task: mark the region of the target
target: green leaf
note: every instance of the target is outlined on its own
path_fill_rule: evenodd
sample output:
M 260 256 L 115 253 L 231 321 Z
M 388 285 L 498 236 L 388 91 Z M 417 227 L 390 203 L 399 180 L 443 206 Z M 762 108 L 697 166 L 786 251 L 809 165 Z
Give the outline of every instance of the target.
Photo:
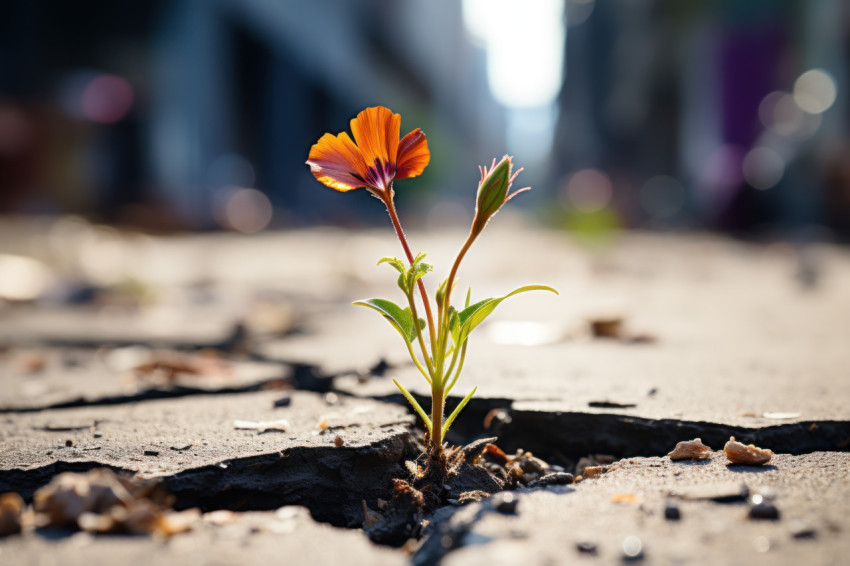
M 415 399 L 395 378 L 393 381 L 403 395 L 423 420 L 427 428 L 430 436 L 432 434 L 433 430 L 432 421 Z
M 383 257 L 377 262 L 377 266 L 385 262 L 397 270 L 403 275 L 406 271 L 406 265 L 400 259 L 391 257 Z
M 398 286 L 406 296 L 409 296 L 418 280 L 432 270 L 434 267 L 421 261 L 427 254 L 424 253 L 419 253 L 414 260 L 412 265 L 408 266 L 405 262 L 398 258 L 388 257 L 381 258 L 378 262 L 378 265 L 386 263 L 398 271 L 400 275 L 397 281 Z
M 416 282 L 422 277 L 432 270 L 433 266 L 429 264 L 423 263 L 417 261 L 408 271 L 407 276 L 409 287 L 411 290 Z M 424 253 L 420 255 L 424 257 Z
M 477 389 L 477 385 L 457 406 L 454 410 L 446 420 L 443 426 L 442 431 L 443 437 L 445 435 L 462 409 L 466 406 L 473 396 Z
M 374 298 L 355 302 L 353 304 L 370 308 L 382 314 L 387 321 L 397 330 L 408 343 L 412 342 L 416 336 L 416 331 L 411 313 L 409 307 L 403 308 L 389 300 L 378 298 Z
M 514 295 L 525 292 L 537 290 L 543 290 L 552 292 L 557 295 L 558 293 L 554 288 L 542 285 L 528 285 L 519 288 L 501 297 L 485 299 L 463 309 L 458 315 L 460 328 L 458 340 L 457 344 L 462 344 L 476 327 L 488 317 L 502 301 Z

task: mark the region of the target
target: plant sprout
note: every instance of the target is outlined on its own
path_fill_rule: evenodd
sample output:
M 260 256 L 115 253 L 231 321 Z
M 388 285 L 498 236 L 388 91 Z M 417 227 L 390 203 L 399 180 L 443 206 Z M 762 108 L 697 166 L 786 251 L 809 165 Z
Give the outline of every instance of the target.
M 391 257 L 380 258 L 378 265 L 387 264 L 398 272 L 398 285 L 405 298 L 404 306 L 383 298 L 366 299 L 354 303 L 374 310 L 381 314 L 400 335 L 413 362 L 432 390 L 430 416 L 403 385 L 394 379 L 394 383 L 424 422 L 428 435 L 426 440 L 429 462 L 439 470 L 446 471 L 447 463 L 443 440 L 454 421 L 476 392 L 475 386 L 446 418 L 445 401 L 457 383 L 463 368 L 470 334 L 508 297 L 532 290 L 558 291 L 545 285 L 529 285 L 518 288 L 503 296 L 472 302 L 470 288 L 461 307 L 454 307 L 451 300 L 461 262 L 490 219 L 510 199 L 529 188 L 510 192 L 510 187 L 521 170 L 513 171 L 512 157 L 505 156 L 497 163 L 495 158 L 489 167 L 479 167 L 480 174 L 475 213 L 469 234 L 458 252 L 447 277 L 437 287 L 432 304 L 422 280 L 434 268 L 424 261 L 426 253 L 413 254 L 400 222 L 394 203 L 393 181 L 419 175 L 429 163 L 430 155 L 425 134 L 417 128 L 399 140 L 400 116 L 383 107 L 366 108 L 350 121 L 354 142 L 344 131 L 338 135 L 324 134 L 311 149 L 307 163 L 318 180 L 333 189 L 344 192 L 362 187 L 384 203 L 407 260 Z

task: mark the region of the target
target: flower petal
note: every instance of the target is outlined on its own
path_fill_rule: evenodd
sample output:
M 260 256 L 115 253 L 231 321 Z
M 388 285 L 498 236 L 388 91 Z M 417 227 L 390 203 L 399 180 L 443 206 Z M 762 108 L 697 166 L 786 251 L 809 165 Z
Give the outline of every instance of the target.
M 338 191 L 347 191 L 365 186 L 363 180 L 366 170 L 359 150 L 347 133 L 343 132 L 336 136 L 326 133 L 312 146 L 306 163 L 310 166 L 312 172 L 318 181 Z
M 359 113 L 350 123 L 354 138 L 362 154 L 363 160 L 366 166 L 371 167 L 379 165 L 390 164 L 391 175 L 395 173 L 396 157 L 399 141 L 400 122 L 401 118 L 399 114 L 394 114 L 388 108 L 381 106 L 367 108 Z
M 398 144 L 397 169 L 396 179 L 413 177 L 422 173 L 430 160 L 430 155 L 425 134 L 421 130 L 417 128 L 406 135 Z

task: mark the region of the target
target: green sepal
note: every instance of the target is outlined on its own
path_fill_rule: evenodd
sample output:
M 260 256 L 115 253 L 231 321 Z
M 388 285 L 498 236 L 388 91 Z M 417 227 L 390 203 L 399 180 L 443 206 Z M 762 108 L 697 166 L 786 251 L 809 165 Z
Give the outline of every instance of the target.
M 414 326 L 413 318 L 409 307 L 403 308 L 389 300 L 378 298 L 373 298 L 354 302 L 353 304 L 370 308 L 378 312 L 400 333 L 407 343 L 413 342 L 416 337 L 416 329 Z M 420 318 L 419 323 L 421 328 L 424 321 Z
M 433 426 L 431 420 L 426 413 L 411 394 L 394 378 L 393 381 L 402 394 L 411 405 L 417 413 L 423 420 L 427 428 L 429 435 L 433 435 Z
M 445 435 L 462 409 L 466 406 L 473 396 L 477 389 L 477 385 L 468 395 L 461 401 L 450 415 L 446 420 L 443 426 L 442 431 L 443 437 Z
M 501 297 L 485 299 L 465 308 L 458 313 L 458 320 L 460 328 L 458 339 L 456 344 L 463 344 L 473 330 L 491 314 L 500 303 L 509 297 L 524 292 L 536 290 L 543 290 L 552 292 L 557 295 L 558 293 L 554 288 L 542 285 L 528 285 L 519 288 Z

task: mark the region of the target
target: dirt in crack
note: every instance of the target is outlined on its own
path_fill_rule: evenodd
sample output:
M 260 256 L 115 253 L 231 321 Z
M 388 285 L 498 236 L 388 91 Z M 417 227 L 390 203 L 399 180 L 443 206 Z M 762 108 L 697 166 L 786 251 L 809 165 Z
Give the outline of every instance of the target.
M 558 466 L 553 466 L 529 452 L 519 450 L 513 455 L 507 455 L 496 443 L 496 437 L 477 440 L 465 446 L 445 450 L 445 473 L 438 472 L 427 463 L 424 452 L 415 460 L 406 461 L 406 476 L 393 479 L 393 494 L 390 500 L 377 499 L 373 507 L 363 500 L 364 530 L 374 543 L 399 547 L 412 538 L 421 538 L 427 519 L 444 507 L 459 506 L 489 498 L 497 493 L 523 486 L 528 487 L 571 484 L 575 476 Z

